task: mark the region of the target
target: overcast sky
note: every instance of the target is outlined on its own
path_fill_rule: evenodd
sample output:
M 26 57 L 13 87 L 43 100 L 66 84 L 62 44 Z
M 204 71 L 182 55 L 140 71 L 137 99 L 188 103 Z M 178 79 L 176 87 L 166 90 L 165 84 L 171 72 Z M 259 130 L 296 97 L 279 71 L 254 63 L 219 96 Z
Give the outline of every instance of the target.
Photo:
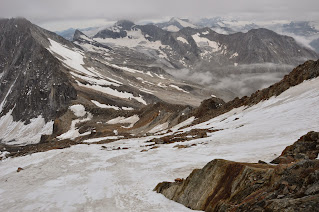
M 135 21 L 148 20 L 157 20 L 170 17 L 195 18 L 221 16 L 230 16 L 252 21 L 281 19 L 286 20 L 306 20 L 319 21 L 319 0 L 218 0 L 85 0 L 87 1 L 76 0 L 0 0 L 0 17 L 8 18 L 15 17 L 25 17 L 34 23 L 51 30 L 61 30 L 72 26 L 77 28 L 107 24 L 114 20 L 123 19 L 130 19 Z

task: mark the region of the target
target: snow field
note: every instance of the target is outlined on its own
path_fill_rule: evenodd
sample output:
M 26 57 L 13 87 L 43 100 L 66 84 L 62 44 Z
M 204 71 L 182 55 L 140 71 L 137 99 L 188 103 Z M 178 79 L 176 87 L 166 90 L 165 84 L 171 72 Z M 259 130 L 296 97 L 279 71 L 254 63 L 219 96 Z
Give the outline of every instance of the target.
M 313 79 L 291 88 L 280 95 L 247 108 L 241 107 L 203 123 L 178 130 L 183 133 L 193 129 L 220 129 L 220 131 L 209 133 L 208 137 L 182 142 L 186 145 L 197 145 L 183 149 L 173 148 L 177 143 L 158 145 L 158 149 L 151 149 L 149 140 L 158 136 L 154 136 L 131 139 L 124 139 L 111 143 L 100 145 L 93 144 L 89 145 L 82 144 L 66 149 L 49 151 L 16 158 L 11 158 L 0 161 L 0 211 L 30 210 L 53 211 L 184 211 L 192 211 L 182 205 L 167 199 L 151 190 L 161 181 L 172 181 L 176 178 L 186 178 L 194 168 L 201 168 L 208 162 L 214 159 L 219 158 L 244 162 L 270 161 L 279 155 L 287 145 L 291 145 L 301 136 L 312 130 L 319 131 L 319 114 L 317 110 L 319 106 L 319 79 Z M 180 128 L 193 122 L 195 118 L 191 118 L 177 126 Z M 127 118 L 119 117 L 111 121 L 114 123 L 122 122 Z M 16 172 L 17 167 L 25 168 L 20 173 Z

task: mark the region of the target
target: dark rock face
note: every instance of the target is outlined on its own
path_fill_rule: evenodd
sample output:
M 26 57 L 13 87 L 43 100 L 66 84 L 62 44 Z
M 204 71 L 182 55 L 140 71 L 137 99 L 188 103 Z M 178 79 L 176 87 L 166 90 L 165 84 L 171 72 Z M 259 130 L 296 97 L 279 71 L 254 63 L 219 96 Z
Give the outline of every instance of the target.
M 181 182 L 175 182 L 173 183 L 165 182 L 158 184 L 155 190 L 168 198 L 178 202 L 194 210 L 217 211 L 225 209 L 225 206 L 232 203 L 236 204 L 250 194 L 264 188 L 271 179 L 271 176 L 274 171 L 273 167 L 268 165 L 252 164 L 244 164 L 222 160 L 213 160 L 202 169 L 193 171 L 186 179 Z M 252 186 L 245 187 L 245 183 Z
M 59 111 L 65 110 L 71 100 L 76 98 L 77 93 L 68 80 L 64 71 L 67 69 L 42 45 L 46 45 L 43 41 L 45 40 L 44 31 L 41 31 L 25 19 L 4 19 L 0 21 L 0 72 L 1 76 L 0 81 L 0 101 L 2 105 L 0 116 L 4 115 L 12 110 L 14 121 L 22 120 L 27 122 L 31 119 L 41 115 L 46 121 L 54 119 Z
M 293 144 L 285 148 L 285 149 L 280 156 L 273 160 L 271 163 L 279 164 L 285 163 L 289 163 L 301 160 L 308 159 L 316 159 L 319 153 L 319 134 L 318 132 L 314 132 L 312 131 L 303 136 L 297 141 Z
M 75 30 L 73 38 L 74 43 L 75 42 L 83 43 L 87 43 L 89 44 L 97 47 L 101 47 L 109 50 L 112 50 L 112 48 L 108 46 L 97 42 L 91 39 L 85 35 L 85 34 L 78 30 Z
M 176 182 L 165 182 L 158 184 L 154 190 L 170 199 L 180 203 L 194 210 L 217 211 L 318 211 L 319 193 L 319 160 L 302 159 L 294 163 L 282 164 L 275 166 L 264 164 L 254 164 L 240 163 L 216 159 L 210 162 L 202 169 L 193 171 L 185 180 L 180 180 Z M 310 132 L 294 144 L 296 151 L 306 152 L 313 158 L 313 152 L 319 152 L 319 146 L 317 145 L 318 133 Z M 283 156 L 292 150 L 291 145 L 283 152 Z M 308 146 L 303 150 L 303 144 Z

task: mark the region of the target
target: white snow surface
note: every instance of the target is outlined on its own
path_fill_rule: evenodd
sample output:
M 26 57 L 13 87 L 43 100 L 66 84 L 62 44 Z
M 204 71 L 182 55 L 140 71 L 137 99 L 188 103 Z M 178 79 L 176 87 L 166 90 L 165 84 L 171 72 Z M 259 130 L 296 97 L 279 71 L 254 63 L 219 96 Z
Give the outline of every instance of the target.
M 95 41 L 113 46 L 117 46 L 131 48 L 146 49 L 144 50 L 152 49 L 157 50 L 159 53 L 158 57 L 163 58 L 167 58 L 167 57 L 166 53 L 161 50 L 164 49 L 170 49 L 170 46 L 161 44 L 161 41 L 149 41 L 149 40 L 145 38 L 150 36 L 146 35 L 143 35 L 142 31 L 139 29 L 133 29 L 129 31 L 125 31 L 127 32 L 127 36 L 122 38 L 112 39 L 114 38 L 94 38 Z
M 25 122 L 19 121 L 17 122 L 13 120 L 12 111 L 11 109 L 8 113 L 0 118 L 0 139 L 2 143 L 13 145 L 21 145 L 34 144 L 40 142 L 41 136 L 43 134 L 52 134 L 53 126 L 53 121 L 45 122 L 45 119 L 41 115 L 36 118 L 31 119 L 29 124 L 25 124 Z
M 97 106 L 101 108 L 105 108 L 117 110 L 122 110 L 120 109 L 125 110 L 134 110 L 133 108 L 129 107 L 121 107 L 121 108 L 119 107 L 107 104 L 103 104 L 95 100 L 91 100 L 92 104 L 93 103 Z
M 191 124 L 195 119 L 195 117 L 193 116 L 184 121 L 178 124 L 171 128 L 172 131 L 175 132 L 181 128 L 182 128 L 186 126 Z
M 187 40 L 185 38 L 181 37 L 177 37 L 177 40 L 183 42 L 181 43 L 189 44 Z
M 187 93 L 188 93 L 190 92 L 186 91 L 183 89 L 175 85 L 168 85 L 171 87 L 176 89 L 177 90 Z
M 82 142 L 86 143 L 90 143 L 97 142 L 105 140 L 114 139 L 119 139 L 124 137 L 122 136 L 106 136 L 108 137 L 103 137 L 88 139 Z
M 124 124 L 128 123 L 131 124 L 127 127 L 124 128 L 129 128 L 133 127 L 135 123 L 139 121 L 139 119 L 140 119 L 138 115 L 134 115 L 130 117 L 125 118 L 127 117 L 118 117 L 113 119 L 106 122 L 108 124 Z
M 203 47 L 208 46 L 212 49 L 212 52 L 216 52 L 221 50 L 221 48 L 217 42 L 213 41 L 210 40 L 204 37 L 201 37 L 199 33 L 192 35 L 193 38 L 195 42 L 196 42 L 199 47 Z
M 117 110 L 120 110 L 120 108 L 116 106 L 109 105 L 100 103 L 100 102 L 93 100 L 90 101 L 93 103 L 97 106 L 101 108 L 105 108 Z
M 170 123 L 166 122 L 162 124 L 160 124 L 158 125 L 153 128 L 148 132 L 150 133 L 154 133 L 167 129 L 169 124 Z
M 95 85 L 86 84 L 80 83 L 82 82 L 77 81 L 78 85 L 84 87 L 98 91 L 106 94 L 120 98 L 129 99 L 134 99 L 139 102 L 145 105 L 147 105 L 146 101 L 143 99 L 141 95 L 138 96 L 140 97 L 136 97 L 132 94 L 124 91 L 119 91 L 115 89 L 113 89 L 109 87 L 103 87 L 99 85 L 93 84 Z
M 68 131 L 57 137 L 57 138 L 61 140 L 66 139 L 70 139 L 72 140 L 78 137 L 91 134 L 91 132 L 87 132 L 80 134 L 79 130 L 80 129 L 76 128 L 76 124 L 83 122 L 85 122 L 91 120 L 93 117 L 94 116 L 90 113 L 85 111 L 85 107 L 83 105 L 77 104 L 79 105 L 74 105 L 69 107 L 69 108 L 75 115 L 76 116 L 82 119 L 78 119 L 72 120 L 70 128 Z
M 177 26 L 173 25 L 169 25 L 169 26 L 163 28 L 164 30 L 172 32 L 178 32 L 180 30 Z
M 239 56 L 239 55 L 236 51 L 234 54 L 233 53 L 229 59 L 231 59 Z
M 83 67 L 84 63 L 83 59 L 84 59 L 83 55 L 85 54 L 78 49 L 71 49 L 49 38 L 48 38 L 50 42 L 51 46 L 47 49 L 52 53 L 54 53 L 60 56 L 61 57 L 57 57 L 57 59 L 61 60 L 64 64 L 73 69 L 85 75 L 93 76 L 97 76 L 98 75 L 94 73 Z
M 108 86 L 112 85 L 117 87 L 121 85 L 122 83 L 119 82 L 115 80 L 108 78 L 110 80 L 99 78 L 95 78 L 91 76 L 84 76 L 77 74 L 73 72 L 70 72 L 72 75 L 83 80 L 86 80 L 84 81 L 91 83 L 89 84 L 103 85 Z
M 17 79 L 15 79 L 15 80 L 10 87 L 3 100 L 0 105 L 0 112 L 2 112 L 4 106 L 7 100 L 6 100 L 10 93 L 11 93 L 13 86 L 14 86 Z
M 291 145 L 301 136 L 312 130 L 319 131 L 319 115 L 318 111 L 319 103 L 319 79 L 315 79 L 303 83 L 290 89 L 278 96 L 248 108 L 241 107 L 201 124 L 180 130 L 186 131 L 196 128 L 224 129 L 214 133 L 210 133 L 208 137 L 184 142 L 183 144 L 198 144 L 189 148 L 183 149 L 173 148 L 177 143 L 160 145 L 158 149 L 150 149 L 145 142 L 155 137 L 148 137 L 132 139 L 124 139 L 115 142 L 102 145 L 92 144 L 88 145 L 84 144 L 74 146 L 66 149 L 49 151 L 16 158 L 11 158 L 0 161 L 0 211 L 142 211 L 192 211 L 182 205 L 167 199 L 162 195 L 152 191 L 158 183 L 164 181 L 172 181 L 176 178 L 186 178 L 194 168 L 201 168 L 210 161 L 217 158 L 246 162 L 269 161 L 277 157 L 287 145 Z M 126 147 L 129 149 L 113 150 L 119 147 Z M 20 173 L 16 172 L 18 167 L 24 168 Z M 147 152 L 140 151 L 148 148 Z
M 73 105 L 68 108 L 73 112 L 75 116 L 79 117 L 83 117 L 86 113 L 85 108 L 84 106 L 80 104 L 75 104 L 77 105 Z

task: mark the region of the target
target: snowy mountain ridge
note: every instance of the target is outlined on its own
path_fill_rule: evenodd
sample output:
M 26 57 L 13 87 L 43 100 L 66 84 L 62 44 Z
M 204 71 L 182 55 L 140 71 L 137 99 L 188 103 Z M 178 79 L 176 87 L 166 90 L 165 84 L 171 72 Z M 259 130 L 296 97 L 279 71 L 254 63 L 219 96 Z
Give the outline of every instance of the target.
M 249 107 L 245 106 L 234 109 L 222 115 L 202 123 L 175 131 L 177 136 L 192 130 L 207 130 L 214 129 L 219 131 L 207 133 L 207 137 L 187 140 L 181 143 L 167 143 L 161 144 L 156 140 L 151 140 L 164 135 L 147 136 L 142 138 L 122 139 L 115 142 L 103 144 L 77 145 L 67 149 L 50 151 L 16 158 L 7 159 L 2 162 L 0 178 L 9 180 L 1 180 L 2 195 L 1 202 L 1 209 L 6 210 L 16 207 L 22 208 L 56 210 L 56 209 L 71 210 L 91 209 L 98 210 L 105 208 L 118 211 L 124 211 L 128 209 L 135 211 L 147 210 L 190 211 L 189 209 L 180 204 L 175 203 L 152 191 L 158 182 L 165 180 L 173 181 L 178 177 L 186 177 L 194 168 L 198 168 L 215 158 L 220 158 L 245 162 L 256 162 L 256 158 L 267 162 L 273 159 L 274 155 L 279 155 L 282 149 L 309 131 L 319 129 L 317 111 L 319 99 L 318 86 L 318 78 L 313 78 L 290 88 L 279 95 Z M 51 198 L 58 194 L 67 192 L 71 195 L 61 198 Z M 18 166 L 23 168 L 21 175 L 15 171 Z M 22 200 L 17 203 L 9 202 L 12 198 Z M 316 64 L 314 71 L 318 72 L 318 60 Z M 48 177 L 43 177 L 42 173 L 50 173 Z M 15 186 L 15 192 L 10 192 L 13 186 Z M 74 194 L 78 198 L 71 198 Z M 37 171 L 41 168 L 41 173 Z
M 172 201 L 153 191 L 156 185 L 165 180 L 174 181 L 179 185 L 184 185 L 184 179 L 194 169 L 201 168 L 210 161 L 218 158 L 255 163 L 261 159 L 265 165 L 253 164 L 257 169 L 263 166 L 268 174 L 274 169 L 280 173 L 286 166 L 308 168 L 303 173 L 312 173 L 319 167 L 309 163 L 319 164 L 317 159 L 302 161 L 306 167 L 293 163 L 276 166 L 268 163 L 279 156 L 283 149 L 310 131 L 318 131 L 319 125 L 319 89 L 319 60 L 306 62 L 294 69 L 279 82 L 265 89 L 257 91 L 249 97 L 236 98 L 228 102 L 223 101 L 217 91 L 205 90 L 202 86 L 173 78 L 164 69 L 173 63 L 168 57 L 158 59 L 159 55 L 167 54 L 169 48 L 183 52 L 182 47 L 195 46 L 194 55 L 202 57 L 217 53 L 231 61 L 272 60 L 272 54 L 257 54 L 268 48 L 279 52 L 279 47 L 287 48 L 279 62 L 292 62 L 294 54 L 314 54 L 309 49 L 300 49 L 292 38 L 281 36 L 267 29 L 252 30 L 245 34 L 239 33 L 233 37 L 225 37 L 208 29 L 185 28 L 176 33 L 169 33 L 155 26 L 138 26 L 128 21 L 119 22 L 111 29 L 101 31 L 97 37 L 90 38 L 79 31 L 75 33 L 74 42 L 70 42 L 23 19 L 5 19 L 0 21 L 0 44 L 0 89 L 0 129 L 0 211 L 28 210 L 69 211 L 89 210 L 98 211 L 192 211 L 187 207 Z M 318 196 L 317 190 L 299 189 L 307 204 L 309 197 L 316 201 Z M 289 196 L 293 188 L 285 182 L 277 187 L 285 187 L 283 196 L 274 195 L 275 200 Z M 240 46 L 247 39 L 254 40 L 249 47 L 252 52 L 245 54 L 245 47 Z M 233 46 L 220 45 L 223 39 L 233 41 Z M 110 45 L 105 39 L 117 42 Z M 253 178 L 254 185 L 262 184 Z M 311 182 L 318 182 L 314 176 Z M 237 167 L 242 165 L 230 162 Z M 233 47 L 237 52 L 230 52 Z M 125 47 L 124 40 L 130 48 Z M 238 38 L 242 43 L 235 42 Z
M 1 89 L 5 91 L 0 93 L 1 105 L 1 134 L 0 139 L 7 144 L 27 144 L 39 142 L 41 134 L 51 134 L 54 120 L 68 111 L 69 105 L 81 103 L 92 110 L 95 108 L 100 111 L 115 110 L 119 113 L 127 114 L 127 110 L 138 109 L 148 104 L 159 102 L 164 102 L 194 105 L 199 105 L 202 100 L 210 96 L 211 92 L 201 88 L 197 85 L 192 84 L 172 79 L 165 71 L 157 67 L 146 67 L 140 62 L 140 66 L 130 67 L 123 64 L 119 65 L 109 60 L 108 54 L 113 50 L 107 46 L 95 42 L 87 43 L 88 47 L 97 48 L 102 54 L 92 54 L 54 34 L 38 27 L 23 19 L 3 19 L 0 28 L 3 32 L 1 40 L 11 46 L 11 53 L 7 53 L 8 50 L 3 47 L 0 51 L 3 56 L 1 63 Z M 63 126 L 64 134 L 71 124 L 70 118 L 71 114 L 67 113 L 65 122 Z M 92 125 L 96 116 L 102 116 L 96 113 L 92 118 Z M 35 47 L 34 52 L 28 49 L 30 45 Z M 10 32 L 16 37 L 10 37 Z M 88 131 L 80 134 L 86 135 Z M 92 127 L 87 129 L 91 132 Z M 82 38 L 87 39 L 83 34 Z
M 314 52 L 298 44 L 293 38 L 280 35 L 270 30 L 264 29 L 253 29 L 245 33 L 237 33 L 229 35 L 218 34 L 209 28 L 183 28 L 177 32 L 168 32 L 154 25 L 137 25 L 129 21 L 120 21 L 110 28 L 101 31 L 91 38 L 96 42 L 112 47 L 115 53 L 132 51 L 127 57 L 137 54 L 151 58 L 149 66 L 156 64 L 176 77 L 183 80 L 190 80 L 197 83 L 204 84 L 214 90 L 219 91 L 224 99 L 229 100 L 237 96 L 249 95 L 254 91 L 268 86 L 279 80 L 295 66 L 309 59 L 317 59 L 318 55 Z M 79 45 L 85 47 L 85 41 L 80 41 L 75 38 L 75 42 Z M 119 62 L 119 55 L 110 55 L 110 57 Z M 229 82 L 230 78 L 238 83 L 234 84 Z M 130 62 L 134 63 L 135 58 Z

